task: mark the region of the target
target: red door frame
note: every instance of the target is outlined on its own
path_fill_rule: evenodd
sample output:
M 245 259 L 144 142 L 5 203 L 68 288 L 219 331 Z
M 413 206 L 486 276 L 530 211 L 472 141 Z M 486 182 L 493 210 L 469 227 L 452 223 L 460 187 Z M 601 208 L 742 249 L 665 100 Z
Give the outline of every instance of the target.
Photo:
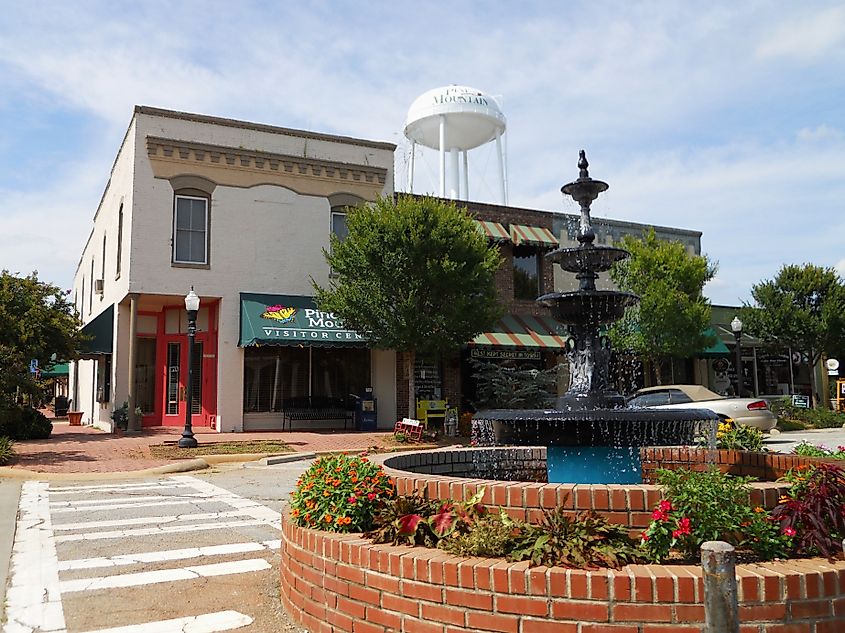
M 186 414 L 185 385 L 187 380 L 188 344 L 188 337 L 186 332 L 171 334 L 165 333 L 166 314 L 168 310 L 183 310 L 183 307 L 165 307 L 157 314 L 156 359 L 155 405 L 153 414 L 144 415 L 143 426 L 184 426 Z M 202 392 L 200 406 L 200 413 L 191 416 L 192 426 L 209 427 L 216 425 L 217 356 L 218 342 L 218 301 L 201 306 L 208 309 L 208 331 L 197 331 L 195 342 L 203 344 L 202 371 Z M 181 344 L 180 356 L 179 397 L 178 413 L 174 415 L 166 415 L 167 381 L 167 345 L 174 342 Z

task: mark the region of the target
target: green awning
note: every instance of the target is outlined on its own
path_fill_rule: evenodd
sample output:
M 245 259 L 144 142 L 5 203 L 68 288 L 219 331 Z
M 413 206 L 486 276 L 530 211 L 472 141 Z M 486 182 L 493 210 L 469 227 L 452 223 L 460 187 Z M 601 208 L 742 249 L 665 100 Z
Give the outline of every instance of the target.
M 41 378 L 58 377 L 64 377 L 69 375 L 69 363 L 60 363 L 52 366 L 41 371 Z
M 113 304 L 91 321 L 82 327 L 81 333 L 88 338 L 80 344 L 80 355 L 84 358 L 88 358 L 112 353 L 113 347 L 114 307 Z
M 713 328 L 709 328 L 703 333 L 709 336 L 714 337 L 716 341 L 713 345 L 695 355 L 701 358 L 720 357 L 730 355 L 730 350 L 718 336 L 716 332 Z
M 332 314 L 318 310 L 312 297 L 306 296 L 262 294 L 256 293 L 240 293 L 241 311 L 239 347 L 266 345 L 354 346 L 367 346 L 367 339 L 355 332 L 344 328 L 342 323 Z
M 503 317 L 490 331 L 480 334 L 474 338 L 470 345 L 521 348 L 547 349 L 559 352 L 565 349 L 569 335 L 565 327 L 549 317 L 542 316 L 520 315 L 509 314 Z

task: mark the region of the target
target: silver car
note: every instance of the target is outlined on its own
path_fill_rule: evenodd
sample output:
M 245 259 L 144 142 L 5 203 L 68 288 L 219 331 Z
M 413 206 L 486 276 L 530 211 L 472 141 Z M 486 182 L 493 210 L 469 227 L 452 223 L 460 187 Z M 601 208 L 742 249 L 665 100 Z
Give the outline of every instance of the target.
M 699 385 L 664 385 L 639 389 L 628 401 L 629 406 L 662 408 L 705 408 L 711 410 L 721 418 L 734 420 L 735 422 L 755 427 L 763 431 L 768 431 L 775 427 L 778 418 L 769 410 L 766 400 L 750 398 L 727 398 Z

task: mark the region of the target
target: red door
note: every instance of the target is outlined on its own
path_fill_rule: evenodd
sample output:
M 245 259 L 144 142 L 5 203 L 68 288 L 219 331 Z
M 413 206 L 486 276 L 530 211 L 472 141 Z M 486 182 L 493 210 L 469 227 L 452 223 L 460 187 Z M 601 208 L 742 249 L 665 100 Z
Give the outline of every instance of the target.
M 165 335 L 163 343 L 164 377 L 163 393 L 164 401 L 162 424 L 170 426 L 183 426 L 186 420 L 188 373 L 188 337 L 184 334 L 178 335 Z M 191 420 L 192 426 L 210 426 L 216 407 L 214 407 L 216 382 L 213 375 L 216 368 L 216 355 L 213 351 L 213 339 L 210 346 L 211 335 L 206 332 L 198 332 L 195 337 L 193 361 Z

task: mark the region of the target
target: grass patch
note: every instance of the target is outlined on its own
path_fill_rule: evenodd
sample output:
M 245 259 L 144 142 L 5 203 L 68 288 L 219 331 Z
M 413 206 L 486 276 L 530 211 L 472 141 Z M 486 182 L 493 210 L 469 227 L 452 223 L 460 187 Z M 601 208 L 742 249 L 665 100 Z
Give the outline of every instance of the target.
M 803 430 L 807 429 L 807 425 L 802 422 L 798 420 L 786 419 L 781 418 L 778 421 L 776 428 L 781 431 L 792 431 Z
M 175 443 L 154 445 L 149 446 L 152 457 L 160 459 L 182 459 L 205 455 L 220 454 L 241 454 L 254 453 L 277 454 L 294 452 L 286 443 L 276 440 L 250 440 L 246 441 L 232 441 L 201 444 L 196 448 L 179 448 Z

